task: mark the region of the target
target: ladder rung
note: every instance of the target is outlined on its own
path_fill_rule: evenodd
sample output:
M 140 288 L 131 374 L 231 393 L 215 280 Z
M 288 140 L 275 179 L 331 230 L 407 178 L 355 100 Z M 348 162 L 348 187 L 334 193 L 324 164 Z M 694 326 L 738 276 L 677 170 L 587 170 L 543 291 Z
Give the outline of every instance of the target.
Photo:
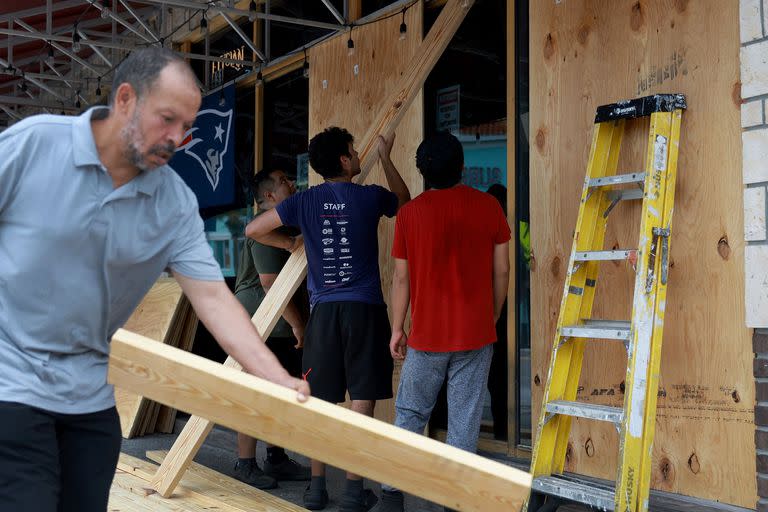
M 592 486 L 579 482 L 571 481 L 556 475 L 533 478 L 532 484 L 532 490 L 544 494 L 563 498 L 574 501 L 594 507 L 600 510 L 611 511 L 615 510 L 615 492 L 612 490 Z
M 635 173 L 625 174 L 608 176 L 589 179 L 589 187 L 598 187 L 621 184 L 634 183 L 644 183 L 645 179 L 645 172 L 637 172 Z
M 546 404 L 546 411 L 550 413 L 582 418 L 613 423 L 620 426 L 624 416 L 624 412 L 622 408 L 571 401 L 556 400 Z
M 585 320 L 582 325 L 568 326 L 562 327 L 560 334 L 562 336 L 581 338 L 606 339 L 629 340 L 630 334 L 630 322 L 624 321 L 598 320 Z
M 625 260 L 636 254 L 636 250 L 609 250 L 607 251 L 598 251 L 576 252 L 574 256 L 574 261 L 610 261 Z

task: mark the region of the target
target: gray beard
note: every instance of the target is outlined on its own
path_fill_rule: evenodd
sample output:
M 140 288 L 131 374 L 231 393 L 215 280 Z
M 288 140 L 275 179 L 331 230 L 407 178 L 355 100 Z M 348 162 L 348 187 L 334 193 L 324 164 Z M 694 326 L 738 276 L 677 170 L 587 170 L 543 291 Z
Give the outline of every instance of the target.
M 137 128 L 138 124 L 138 118 L 139 110 L 137 109 L 129 123 L 122 129 L 122 137 L 125 145 L 124 148 L 124 154 L 127 160 L 141 172 L 145 172 L 151 170 L 145 163 L 142 155 L 135 141 L 138 132 Z

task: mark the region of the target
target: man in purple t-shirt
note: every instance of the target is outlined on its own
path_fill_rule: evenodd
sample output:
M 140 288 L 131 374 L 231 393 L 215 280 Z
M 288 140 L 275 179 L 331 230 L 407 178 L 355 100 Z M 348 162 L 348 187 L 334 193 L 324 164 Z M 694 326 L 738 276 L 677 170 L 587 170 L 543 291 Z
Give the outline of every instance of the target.
M 246 235 L 260 242 L 293 251 L 301 241 L 273 230 L 283 225 L 300 227 L 304 240 L 308 264 L 308 288 L 310 296 L 311 312 L 305 335 L 303 370 L 316 397 L 335 403 L 344 402 L 347 390 L 352 401 L 352 410 L 372 417 L 376 400 L 391 398 L 393 365 L 388 348 L 390 328 L 380 282 L 377 228 L 381 216 L 393 217 L 401 206 L 411 199 L 409 191 L 389 157 L 395 136 L 378 138 L 378 153 L 390 191 L 378 185 L 359 186 L 351 180 L 360 173 L 360 164 L 351 134 L 342 128 L 332 127 L 313 137 L 309 145 L 310 165 L 325 179 L 324 183 L 294 195 L 252 221 L 246 228 Z M 340 504 L 341 512 L 363 512 L 372 507 L 376 499 L 370 491 L 364 491 L 361 477 L 347 472 L 347 485 Z M 311 510 L 322 510 L 329 500 L 325 484 L 325 464 L 312 460 L 312 481 L 304 496 L 304 506 Z

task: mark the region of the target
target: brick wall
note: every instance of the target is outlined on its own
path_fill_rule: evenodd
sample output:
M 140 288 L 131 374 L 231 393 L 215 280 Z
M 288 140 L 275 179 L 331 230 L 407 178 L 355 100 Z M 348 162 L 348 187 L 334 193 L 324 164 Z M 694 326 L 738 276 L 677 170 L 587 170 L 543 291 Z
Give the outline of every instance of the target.
M 757 512 L 768 512 L 768 329 L 755 329 L 753 337 L 753 349 L 756 355 L 754 362 L 754 373 L 756 390 L 755 425 L 756 464 L 757 470 L 757 487 L 759 499 L 756 506 Z
M 742 99 L 741 118 L 743 154 L 744 213 L 745 223 L 745 284 L 746 322 L 749 327 L 755 327 L 753 338 L 753 349 L 755 353 L 754 372 L 756 391 L 755 420 L 755 435 L 758 501 L 756 505 L 757 512 L 768 512 L 768 328 L 768 248 L 768 227 L 765 222 L 768 215 L 768 0 L 740 0 L 740 37 L 741 93 Z
M 768 14 L 768 0 L 740 0 L 741 66 L 742 99 L 741 116 L 742 129 L 745 236 L 746 322 L 749 327 L 768 328 L 768 232 L 766 224 L 768 209 Z

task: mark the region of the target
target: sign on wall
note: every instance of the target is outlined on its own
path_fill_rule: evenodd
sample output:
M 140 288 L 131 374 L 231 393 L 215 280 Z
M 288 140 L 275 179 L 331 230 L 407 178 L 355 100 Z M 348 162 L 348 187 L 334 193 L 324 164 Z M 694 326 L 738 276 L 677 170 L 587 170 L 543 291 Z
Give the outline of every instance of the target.
M 437 107 L 436 112 L 436 129 L 438 132 L 456 130 L 460 129 L 460 85 L 455 85 L 450 87 L 439 89 L 436 94 Z
M 234 118 L 235 86 L 231 85 L 222 90 L 218 90 L 204 97 L 194 125 L 185 135 L 184 139 L 170 162 L 171 166 L 194 192 L 201 208 L 226 205 L 233 202 L 235 193 L 234 149 Z

